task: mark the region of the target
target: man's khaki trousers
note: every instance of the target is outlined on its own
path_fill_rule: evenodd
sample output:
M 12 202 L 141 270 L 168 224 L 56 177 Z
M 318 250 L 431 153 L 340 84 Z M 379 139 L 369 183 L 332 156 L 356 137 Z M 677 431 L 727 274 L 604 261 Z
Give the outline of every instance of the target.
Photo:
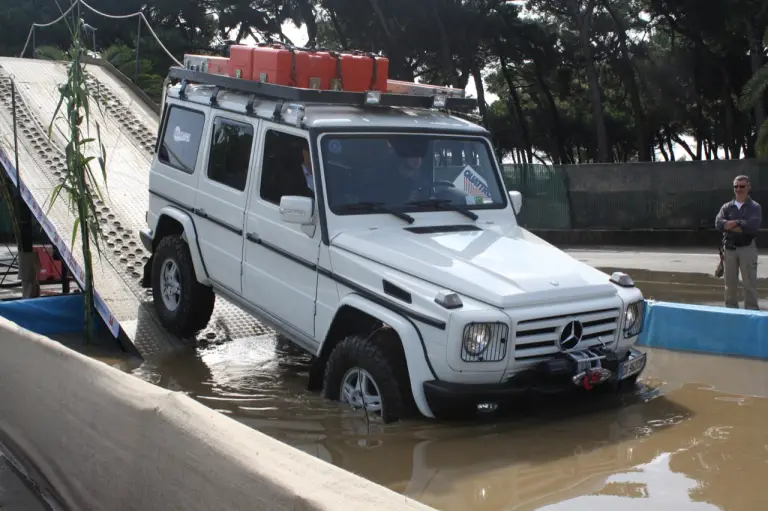
M 724 250 L 725 305 L 729 308 L 739 308 L 738 296 L 739 276 L 740 271 L 745 294 L 745 309 L 759 310 L 758 304 L 757 279 L 758 253 L 754 240 L 749 246 L 738 247 L 734 250 Z

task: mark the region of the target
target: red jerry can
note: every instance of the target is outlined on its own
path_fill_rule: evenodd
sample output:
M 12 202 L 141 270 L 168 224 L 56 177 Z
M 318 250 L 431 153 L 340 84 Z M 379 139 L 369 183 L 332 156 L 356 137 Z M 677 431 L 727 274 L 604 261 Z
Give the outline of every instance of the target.
M 308 77 L 309 75 L 308 89 L 329 90 L 335 88 L 339 88 L 334 86 L 338 81 L 337 60 L 331 52 L 323 51 L 314 51 L 309 53 Z
M 383 92 L 387 92 L 387 86 L 389 62 L 388 58 L 360 52 L 356 52 L 351 54 L 346 53 L 339 55 L 341 75 L 341 88 L 345 91 L 352 91 L 361 92 L 371 90 L 375 90 Z
M 229 76 L 248 80 L 253 80 L 253 53 L 254 47 L 243 45 L 234 45 L 230 47 L 229 72 Z
M 261 44 L 253 49 L 253 80 L 292 87 L 309 88 L 310 55 L 305 51 L 278 44 Z

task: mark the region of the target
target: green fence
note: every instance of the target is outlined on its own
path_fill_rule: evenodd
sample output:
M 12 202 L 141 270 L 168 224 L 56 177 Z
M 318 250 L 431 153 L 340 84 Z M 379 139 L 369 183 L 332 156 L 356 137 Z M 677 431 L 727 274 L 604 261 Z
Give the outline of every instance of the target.
M 647 162 L 620 164 L 589 164 L 565 166 L 550 166 L 535 164 L 505 165 L 503 169 L 507 188 L 521 192 L 524 201 L 519 223 L 528 229 L 657 230 L 672 229 L 695 230 L 710 230 L 714 228 L 714 219 L 720 206 L 733 197 L 732 180 L 736 175 L 747 174 L 752 182 L 752 197 L 763 205 L 764 219 L 763 228 L 768 228 L 768 160 L 747 159 L 710 161 L 660 163 Z
M 507 189 L 519 191 L 523 197 L 523 206 L 519 219 L 520 225 L 528 229 L 567 229 L 572 227 L 571 212 L 566 173 L 562 168 L 537 164 L 515 164 L 503 166 L 504 177 Z

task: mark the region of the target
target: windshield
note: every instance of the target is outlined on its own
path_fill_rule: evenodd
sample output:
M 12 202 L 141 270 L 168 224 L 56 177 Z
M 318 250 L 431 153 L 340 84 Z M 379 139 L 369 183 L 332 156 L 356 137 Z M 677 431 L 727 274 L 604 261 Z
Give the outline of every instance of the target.
M 476 218 L 469 210 L 496 209 L 504 208 L 507 204 L 504 191 L 489 146 L 483 139 L 414 134 L 388 135 L 326 135 L 320 140 L 329 207 L 335 215 L 390 212 L 413 212 L 443 210 L 454 210 Z

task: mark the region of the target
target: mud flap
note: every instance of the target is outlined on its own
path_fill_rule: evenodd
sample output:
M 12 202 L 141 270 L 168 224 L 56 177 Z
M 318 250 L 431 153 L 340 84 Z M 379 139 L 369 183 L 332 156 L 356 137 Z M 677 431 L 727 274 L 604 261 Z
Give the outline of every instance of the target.
M 141 282 L 141 286 L 144 288 L 151 288 L 152 284 L 151 282 L 152 276 L 152 269 L 153 259 L 154 255 L 150 255 L 148 261 L 144 264 L 143 271 L 143 276 Z

